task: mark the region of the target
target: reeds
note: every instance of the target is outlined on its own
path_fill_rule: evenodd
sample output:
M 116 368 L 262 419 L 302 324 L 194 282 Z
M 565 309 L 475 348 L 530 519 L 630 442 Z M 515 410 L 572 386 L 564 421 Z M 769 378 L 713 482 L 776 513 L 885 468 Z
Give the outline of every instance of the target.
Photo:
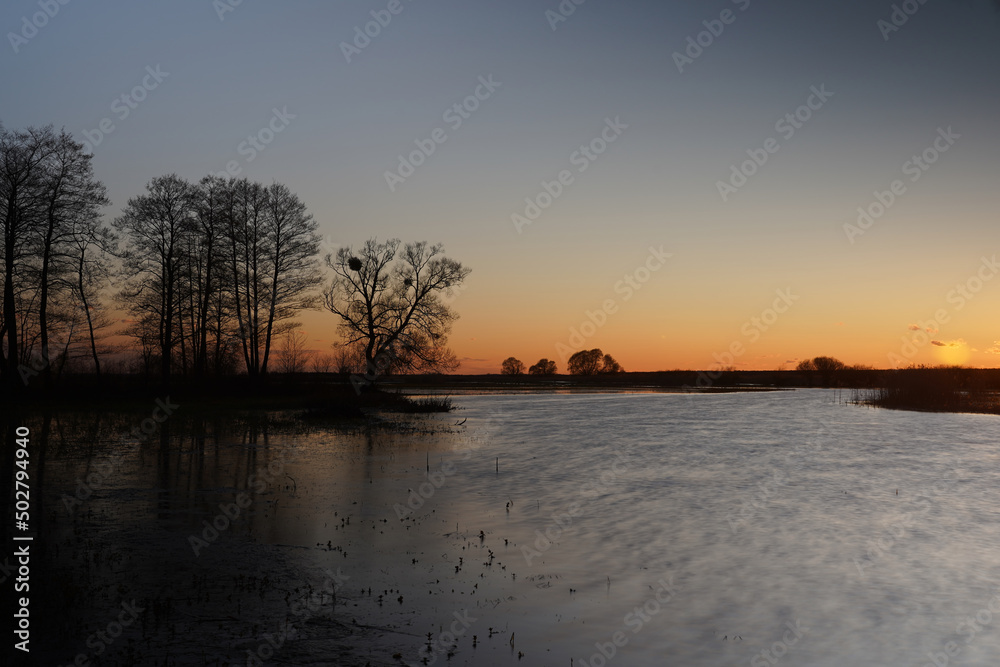
M 913 367 L 884 373 L 881 387 L 870 392 L 866 402 L 878 407 L 924 411 L 973 412 L 1000 413 L 997 392 L 987 389 L 981 377 L 959 367 Z

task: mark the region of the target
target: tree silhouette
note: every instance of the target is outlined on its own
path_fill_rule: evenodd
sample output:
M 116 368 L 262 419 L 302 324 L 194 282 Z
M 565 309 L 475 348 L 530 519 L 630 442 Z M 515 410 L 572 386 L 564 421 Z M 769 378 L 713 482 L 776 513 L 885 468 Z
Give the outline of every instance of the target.
M 30 127 L 22 131 L 11 131 L 0 128 L 0 204 L 3 208 L 3 271 L 2 278 L 3 305 L 0 311 L 0 337 L 6 340 L 0 348 L 0 375 L 7 390 L 17 392 L 36 374 L 44 374 L 46 388 L 50 387 L 52 367 L 50 349 L 58 338 L 63 360 L 68 356 L 82 319 L 75 289 L 74 275 L 79 266 L 75 250 L 101 233 L 100 208 L 108 203 L 103 185 L 93 177 L 90 154 L 65 131 L 56 133 L 51 125 L 40 128 Z M 40 352 L 40 362 L 33 361 L 37 348 Z
M 824 374 L 828 374 L 846 368 L 846 364 L 835 358 L 824 356 L 820 356 L 813 358 L 812 363 L 814 369 Z
M 195 192 L 190 183 L 173 174 L 152 179 L 147 185 L 145 194 L 129 199 L 121 216 L 114 221 L 115 228 L 122 234 L 126 244 L 122 267 L 130 278 L 119 294 L 119 299 L 131 314 L 154 328 L 159 356 L 161 381 L 167 385 L 171 372 L 173 351 L 179 335 L 177 329 L 181 293 L 183 239 L 193 230 Z
M 813 373 L 819 373 L 821 376 L 821 381 L 823 385 L 831 385 L 834 377 L 834 374 L 847 368 L 846 364 L 835 358 L 826 356 L 820 356 L 800 361 L 795 369 L 805 373 L 808 382 L 811 386 Z
M 175 364 L 174 348 L 178 348 L 181 371 L 187 373 L 189 358 L 195 374 L 203 374 L 208 366 L 208 333 L 213 334 L 215 366 L 218 372 L 226 365 L 223 357 L 238 342 L 246 371 L 252 377 L 266 374 L 273 340 L 298 326 L 290 320 L 299 310 L 315 305 L 314 288 L 321 278 L 315 258 L 319 245 L 316 224 L 300 199 L 281 183 L 265 186 L 245 180 L 206 178 L 194 186 L 174 174 L 152 179 L 145 194 L 130 200 L 115 224 L 126 242 L 122 265 L 128 278 L 117 298 L 135 319 L 127 332 L 141 344 L 148 363 L 154 355 L 159 358 L 161 379 L 166 383 Z
M 610 355 L 605 355 L 598 347 L 590 350 L 579 351 L 569 358 L 568 367 L 570 373 L 576 375 L 589 375 L 621 373 L 625 371 L 618 362 Z
M 74 286 L 74 270 L 79 268 L 74 255 L 80 244 L 97 240 L 101 235 L 99 220 L 101 207 L 109 204 L 104 185 L 94 178 L 90 155 L 84 152 L 84 145 L 74 141 L 68 133 L 63 131 L 51 138 L 51 151 L 43 166 L 44 170 L 41 183 L 37 244 L 39 268 L 38 277 L 39 296 L 38 307 L 39 336 L 42 360 L 50 360 L 50 308 L 54 303 L 58 309 L 61 300 L 65 311 L 78 311 L 67 303 L 75 301 Z M 51 363 L 45 363 L 43 374 L 46 389 L 52 388 Z M 66 312 L 61 315 L 66 319 Z
M 457 361 L 446 345 L 447 336 L 457 316 L 440 297 L 462 283 L 470 271 L 460 263 L 444 256 L 441 244 L 430 246 L 425 242 L 407 243 L 400 252 L 400 240 L 392 239 L 383 243 L 371 238 L 357 251 L 349 247 L 341 247 L 335 255 L 327 255 L 326 264 L 336 274 L 325 294 L 326 307 L 339 318 L 346 345 L 362 344 L 369 379 L 388 370 L 443 370 L 457 368 Z
M 525 366 L 523 362 L 513 357 L 509 357 L 502 362 L 501 370 L 501 374 L 506 375 L 511 375 L 515 376 L 524 374 L 525 370 Z
M 291 320 L 301 309 L 314 307 L 317 303 L 312 292 L 321 278 L 315 259 L 320 239 L 316 233 L 317 225 L 298 197 L 282 184 L 276 183 L 268 187 L 243 179 L 230 181 L 225 205 L 227 257 L 231 272 L 229 286 L 236 315 L 238 337 L 248 375 L 266 375 L 273 338 L 299 326 Z
M 528 373 L 532 375 L 552 375 L 557 373 L 557 366 L 555 361 L 551 361 L 545 358 L 543 358 L 529 368 Z
M 625 371 L 618 362 L 610 355 L 606 354 L 603 358 L 602 369 L 599 371 L 606 374 L 621 373 Z

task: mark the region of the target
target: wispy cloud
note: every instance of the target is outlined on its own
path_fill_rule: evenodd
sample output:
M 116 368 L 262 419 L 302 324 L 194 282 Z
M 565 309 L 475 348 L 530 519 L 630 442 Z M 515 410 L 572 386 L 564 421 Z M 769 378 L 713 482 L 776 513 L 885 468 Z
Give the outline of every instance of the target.
M 941 347 L 953 348 L 964 347 L 968 344 L 963 339 L 959 338 L 951 341 L 946 341 L 932 340 L 930 344 Z

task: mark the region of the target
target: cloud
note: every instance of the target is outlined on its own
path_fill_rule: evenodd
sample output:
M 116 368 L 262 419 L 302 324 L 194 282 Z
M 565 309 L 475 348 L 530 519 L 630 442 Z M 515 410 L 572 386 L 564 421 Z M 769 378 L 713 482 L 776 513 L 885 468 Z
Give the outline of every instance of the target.
M 908 330 L 913 331 L 919 331 L 923 329 L 928 333 L 935 334 L 939 332 L 939 329 L 932 327 L 928 327 L 924 329 L 920 326 L 915 324 L 911 324 L 908 326 Z
M 986 349 L 985 352 L 989 354 L 1000 354 L 1000 340 L 994 341 L 992 346 Z
M 941 347 L 954 348 L 963 347 L 967 345 L 966 341 L 960 338 L 955 340 L 950 341 L 946 341 L 932 340 L 930 344 Z

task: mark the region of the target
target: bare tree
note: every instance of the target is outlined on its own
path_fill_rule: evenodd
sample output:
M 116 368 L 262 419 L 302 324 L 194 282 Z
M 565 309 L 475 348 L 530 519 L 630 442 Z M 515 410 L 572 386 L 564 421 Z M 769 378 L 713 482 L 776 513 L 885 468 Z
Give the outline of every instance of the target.
M 310 366 L 313 372 L 320 373 L 328 373 L 334 369 L 336 361 L 335 355 L 331 353 L 326 353 L 314 352 L 310 357 Z
M 267 321 L 261 373 L 266 373 L 271 340 L 278 324 L 290 329 L 294 324 L 287 321 L 303 309 L 316 307 L 318 303 L 314 290 L 322 278 L 315 259 L 319 251 L 320 238 L 316 231 L 317 225 L 300 199 L 283 184 L 276 183 L 267 188 L 266 229 L 268 241 L 268 263 L 271 270 L 267 296 Z
M 364 346 L 358 342 L 350 344 L 334 343 L 330 347 L 334 350 L 332 370 L 340 374 L 365 373 L 365 367 Z
M 51 387 L 54 361 L 62 370 L 77 341 L 83 341 L 83 314 L 77 289 L 78 253 L 82 241 L 89 244 L 106 233 L 100 222 L 100 208 L 108 203 L 103 185 L 93 177 L 90 154 L 65 131 L 56 133 L 51 126 L 18 132 L 0 131 L 0 203 L 4 205 L 3 304 L 0 334 L 5 343 L 0 366 L 6 387 L 12 390 L 34 375 L 42 373 L 47 389 Z
M 0 130 L 0 203 L 3 207 L 3 302 L 0 336 L 5 342 L 0 370 L 6 389 L 16 391 L 23 385 L 18 366 L 22 361 L 21 336 L 28 321 L 24 292 L 30 287 L 32 230 L 37 229 L 44 176 L 44 165 L 53 151 L 54 142 L 52 127 L 30 128 L 24 131 Z
M 160 378 L 167 385 L 171 372 L 173 347 L 178 338 L 179 302 L 182 295 L 182 273 L 184 244 L 194 228 L 195 190 L 188 182 L 173 174 L 152 179 L 147 186 L 147 193 L 129 200 L 121 216 L 114 221 L 115 228 L 123 234 L 126 245 L 123 256 L 123 269 L 129 278 L 118 296 L 130 313 L 148 323 L 146 316 L 153 316 L 156 324 L 157 346 L 160 359 Z
M 282 339 L 282 343 L 277 356 L 278 365 L 281 371 L 285 373 L 297 373 L 302 371 L 305 367 L 307 353 L 305 348 L 307 340 L 307 336 L 306 332 L 292 330 L 285 333 Z
M 117 238 L 111 230 L 90 218 L 77 219 L 72 236 L 70 255 L 74 268 L 72 292 L 84 317 L 89 350 L 96 375 L 101 376 L 101 367 L 98 341 L 106 337 L 106 331 L 115 323 L 105 309 L 102 293 L 112 274 L 112 259 L 117 249 Z
M 320 240 L 316 232 L 317 226 L 301 201 L 282 184 L 266 187 L 244 180 L 229 182 L 230 191 L 226 205 L 226 237 L 230 270 L 229 285 L 237 318 L 239 339 L 247 372 L 252 377 L 266 373 L 272 338 L 288 331 L 294 325 L 287 321 L 304 308 L 315 307 L 316 299 L 312 292 L 321 279 L 315 257 L 318 253 Z
M 326 262 L 336 276 L 324 295 L 327 308 L 339 317 L 346 345 L 362 344 L 368 378 L 389 370 L 443 370 L 457 367 L 457 361 L 446 345 L 446 339 L 456 315 L 442 300 L 442 296 L 461 284 L 470 272 L 460 263 L 443 256 L 443 247 L 439 245 L 428 246 L 426 242 L 408 243 L 399 252 L 400 240 L 392 239 L 383 243 L 370 238 L 358 252 L 349 247 L 340 248 L 335 256 L 327 256 Z
M 209 333 L 214 337 L 214 358 L 219 356 L 225 334 L 223 324 L 226 320 L 225 301 L 222 297 L 225 273 L 223 260 L 225 248 L 224 238 L 227 191 L 227 181 L 210 175 L 200 181 L 194 193 L 194 233 L 189 235 L 185 255 L 187 290 L 187 308 L 188 330 L 195 374 L 201 376 L 207 373 L 209 356 Z
M 76 290 L 80 281 L 72 278 L 80 269 L 80 263 L 74 260 L 75 251 L 80 251 L 82 243 L 87 244 L 106 238 L 99 225 L 100 208 L 109 204 L 104 185 L 94 179 L 91 162 L 92 156 L 84 152 L 83 144 L 75 142 L 69 134 L 63 131 L 52 139 L 52 149 L 46 162 L 41 205 L 42 218 L 39 225 L 37 242 L 40 265 L 39 286 L 39 330 L 42 358 L 45 363 L 43 373 L 46 389 L 51 387 L 51 371 L 49 343 L 49 308 L 52 301 L 62 295 L 81 296 Z

